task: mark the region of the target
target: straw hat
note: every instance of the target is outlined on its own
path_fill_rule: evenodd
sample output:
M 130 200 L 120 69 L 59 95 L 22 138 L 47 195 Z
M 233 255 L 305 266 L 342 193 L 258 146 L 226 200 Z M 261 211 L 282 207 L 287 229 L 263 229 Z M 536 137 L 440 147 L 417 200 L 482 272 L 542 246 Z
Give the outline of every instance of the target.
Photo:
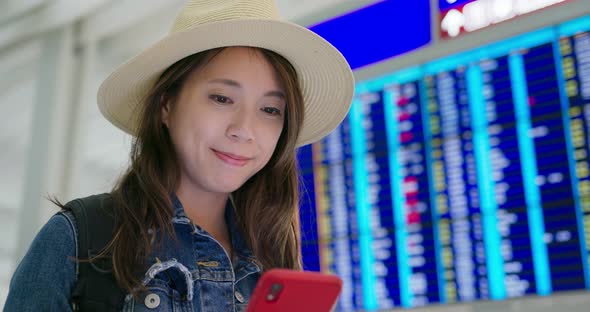
M 178 60 L 193 54 L 214 48 L 230 46 L 243 46 L 258 47 L 274 51 L 286 58 L 295 68 L 299 76 L 305 104 L 305 120 L 297 144 L 299 146 L 317 141 L 329 133 L 341 122 L 348 112 L 354 92 L 354 79 L 348 63 L 338 50 L 325 40 L 308 29 L 281 19 L 274 0 L 193 0 L 188 2 L 177 17 L 170 33 L 158 42 L 116 69 L 101 85 L 98 94 L 98 106 L 103 115 L 113 124 L 127 133 L 135 135 L 138 109 L 143 98 L 163 71 Z

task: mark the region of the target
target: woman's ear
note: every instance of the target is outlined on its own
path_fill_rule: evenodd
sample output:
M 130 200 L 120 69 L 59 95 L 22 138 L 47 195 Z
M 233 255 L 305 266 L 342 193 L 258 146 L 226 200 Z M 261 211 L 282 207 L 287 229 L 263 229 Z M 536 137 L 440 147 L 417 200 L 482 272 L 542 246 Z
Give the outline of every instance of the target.
M 165 103 L 162 106 L 161 110 L 162 122 L 167 127 L 169 127 L 169 121 L 171 109 L 170 101 L 167 99 L 162 95 L 161 98 L 161 103 Z

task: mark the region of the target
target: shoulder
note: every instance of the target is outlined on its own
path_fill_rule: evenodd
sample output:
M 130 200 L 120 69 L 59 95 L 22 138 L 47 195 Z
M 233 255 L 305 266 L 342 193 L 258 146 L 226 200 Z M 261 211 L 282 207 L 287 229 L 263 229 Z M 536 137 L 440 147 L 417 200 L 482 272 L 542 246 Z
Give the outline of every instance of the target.
M 50 218 L 38 233 L 31 244 L 27 253 L 20 264 L 17 270 L 21 270 L 20 274 L 30 270 L 34 270 L 36 266 L 40 266 L 47 270 L 47 266 L 74 266 L 76 254 L 76 234 L 73 219 L 65 212 L 59 212 Z
M 38 233 L 31 244 L 27 252 L 17 267 L 11 280 L 9 291 L 5 307 L 8 311 L 12 308 L 22 311 L 32 311 L 42 307 L 50 307 L 55 310 L 68 310 L 70 294 L 76 281 L 76 270 L 75 261 L 76 253 L 75 232 L 70 219 L 66 214 L 60 212 L 51 217 Z

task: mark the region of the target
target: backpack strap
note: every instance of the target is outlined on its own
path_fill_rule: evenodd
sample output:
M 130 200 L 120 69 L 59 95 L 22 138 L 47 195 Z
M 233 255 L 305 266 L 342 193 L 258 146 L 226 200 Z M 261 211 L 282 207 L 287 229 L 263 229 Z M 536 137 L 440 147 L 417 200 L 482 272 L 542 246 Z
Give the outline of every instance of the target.
M 119 287 L 112 272 L 111 253 L 91 262 L 86 261 L 98 255 L 111 240 L 113 236 L 116 223 L 112 196 L 106 193 L 73 200 L 63 207 L 73 214 L 78 230 L 78 241 L 79 269 L 77 281 L 71 296 L 71 303 L 73 311 L 120 311 L 123 305 L 126 292 Z

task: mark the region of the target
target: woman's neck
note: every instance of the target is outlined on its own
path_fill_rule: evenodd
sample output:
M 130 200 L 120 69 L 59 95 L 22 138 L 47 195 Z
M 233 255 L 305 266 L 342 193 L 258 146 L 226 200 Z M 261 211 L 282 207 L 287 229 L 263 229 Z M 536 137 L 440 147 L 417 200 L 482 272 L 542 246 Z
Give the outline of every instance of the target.
M 228 236 L 227 227 L 225 220 L 225 209 L 229 194 L 224 194 L 204 192 L 198 191 L 193 188 L 183 187 L 181 183 L 176 194 L 183 206 L 185 213 L 190 220 L 204 229 L 216 238 L 223 240 Z

